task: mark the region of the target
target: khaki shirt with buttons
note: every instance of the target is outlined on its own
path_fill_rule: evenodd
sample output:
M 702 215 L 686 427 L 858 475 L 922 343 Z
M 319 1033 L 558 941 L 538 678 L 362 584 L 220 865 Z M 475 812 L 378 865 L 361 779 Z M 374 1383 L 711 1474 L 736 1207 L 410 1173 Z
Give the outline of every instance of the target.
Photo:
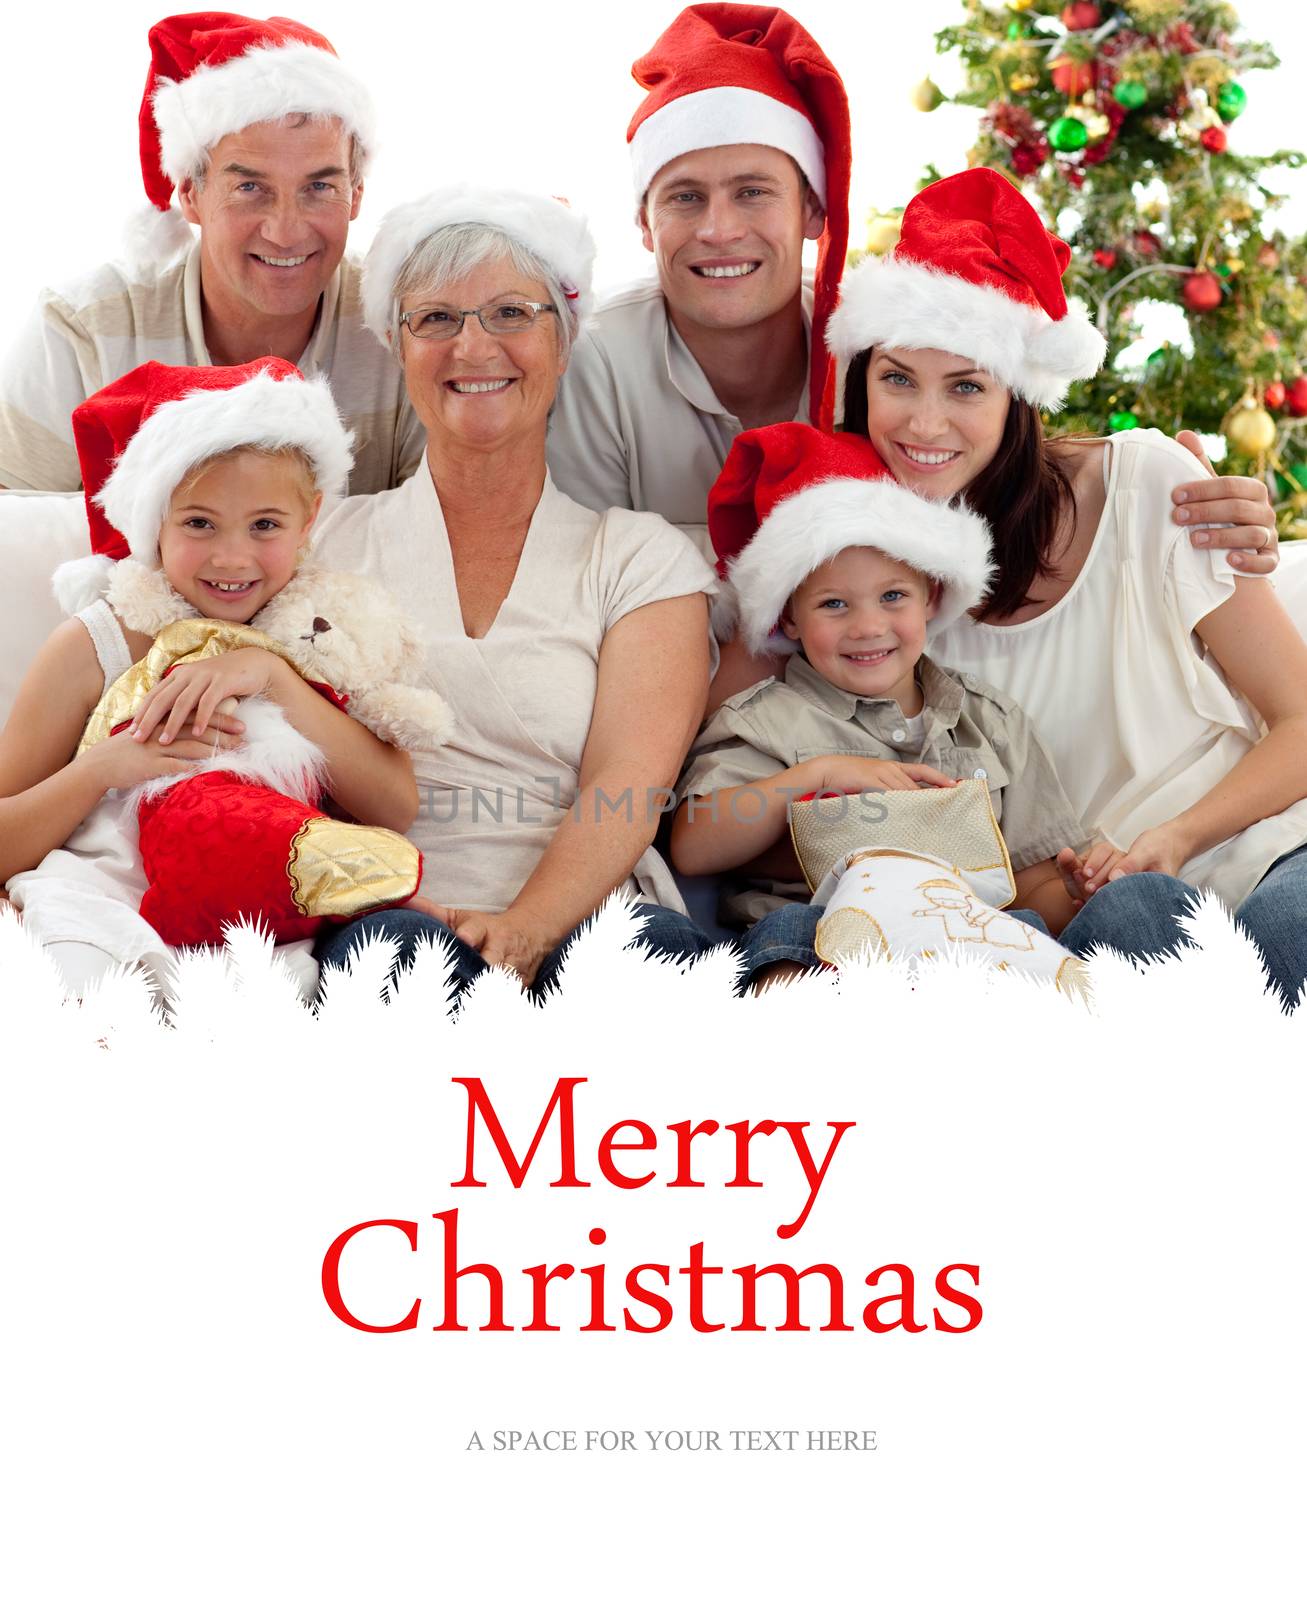
M 953 778 L 984 777 L 1015 871 L 1051 858 L 1066 845 L 1083 848 L 1087 833 L 1065 794 L 1053 766 L 1022 710 L 1008 697 L 968 674 L 953 675 L 923 656 L 916 670 L 924 701 L 920 751 L 905 750 L 911 739 L 905 717 L 893 698 L 865 700 L 829 684 L 800 656 L 790 657 L 782 679 L 771 678 L 728 699 L 715 712 L 692 746 L 678 792 L 681 798 L 760 782 L 805 761 L 839 755 L 910 761 L 928 765 Z M 806 885 L 753 882 L 736 886 L 723 898 L 722 921 L 747 925 L 781 905 L 811 899 Z

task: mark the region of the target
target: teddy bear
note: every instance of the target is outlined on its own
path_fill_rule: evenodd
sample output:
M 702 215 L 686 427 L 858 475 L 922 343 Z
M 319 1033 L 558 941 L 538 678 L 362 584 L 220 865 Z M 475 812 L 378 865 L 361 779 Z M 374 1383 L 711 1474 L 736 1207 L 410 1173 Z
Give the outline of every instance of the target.
M 237 750 L 218 750 L 197 768 L 139 785 L 128 797 L 139 823 L 141 860 L 147 882 L 140 913 L 170 946 L 220 945 L 225 925 L 241 919 L 262 922 L 279 942 L 311 938 L 325 918 L 347 918 L 412 897 L 421 878 L 422 855 L 407 839 L 389 830 L 345 821 L 322 810 L 324 757 L 272 701 L 252 696 L 238 706 L 245 733 Z M 312 686 L 387 742 L 409 751 L 435 749 L 447 739 L 452 722 L 443 699 L 426 684 L 421 637 L 385 589 L 369 579 L 307 564 L 247 625 L 201 617 L 176 593 L 161 572 L 131 559 L 118 562 L 105 597 L 126 626 L 154 636 L 149 652 L 107 688 L 85 729 L 81 749 L 126 726 L 140 701 L 174 666 L 236 648 L 261 647 L 282 656 Z

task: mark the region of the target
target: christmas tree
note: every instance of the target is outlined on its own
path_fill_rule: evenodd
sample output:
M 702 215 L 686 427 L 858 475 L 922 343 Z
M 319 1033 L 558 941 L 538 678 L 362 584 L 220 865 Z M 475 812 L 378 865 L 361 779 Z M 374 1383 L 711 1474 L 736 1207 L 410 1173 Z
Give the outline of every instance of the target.
M 1286 238 L 1272 226 L 1277 197 L 1265 183 L 1268 168 L 1302 166 L 1301 152 L 1248 155 L 1239 148 L 1237 121 L 1247 102 L 1246 74 L 1279 65 L 1271 47 L 1242 38 L 1233 8 L 1216 0 L 1073 0 L 1060 6 L 1052 0 L 965 1 L 966 20 L 935 35 L 939 53 L 959 53 L 967 79 L 955 101 L 983 109 L 979 136 L 967 163 L 988 165 L 1013 178 L 1074 250 L 1067 292 L 1081 296 L 1109 342 L 1108 360 L 1098 377 L 1075 386 L 1057 426 L 1103 433 L 1143 425 L 1224 435 L 1229 449 L 1220 470 L 1266 477 L 1284 536 L 1307 537 L 1307 240 Z M 1155 303 L 1169 301 L 1184 312 L 1175 338 L 1145 338 L 1161 319 Z M 892 217 L 873 217 L 867 248 L 885 249 L 895 233 Z M 919 110 L 932 110 L 944 97 L 928 78 L 914 93 Z

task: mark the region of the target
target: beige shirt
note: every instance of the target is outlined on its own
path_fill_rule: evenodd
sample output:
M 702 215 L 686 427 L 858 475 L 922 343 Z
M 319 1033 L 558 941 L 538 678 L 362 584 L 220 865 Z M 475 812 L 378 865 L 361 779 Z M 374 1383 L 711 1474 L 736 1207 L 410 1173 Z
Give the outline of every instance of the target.
M 985 777 L 1015 871 L 1052 857 L 1064 846 L 1081 847 L 1085 833 L 1029 720 L 1009 698 L 969 674 L 951 675 L 923 655 L 917 669 L 924 700 L 920 751 L 910 752 L 910 726 L 893 698 L 865 700 L 841 690 L 820 677 L 800 655 L 787 660 L 783 679 L 772 678 L 724 701 L 693 744 L 679 789 L 682 797 L 756 783 L 807 760 L 837 755 L 922 762 L 953 778 Z M 756 884 L 727 899 L 724 908 L 732 920 L 750 922 L 787 901 L 810 899 L 805 885 Z
M 715 588 L 713 572 L 679 531 L 655 516 L 618 509 L 599 515 L 562 495 L 547 477 L 511 587 L 486 636 L 474 640 L 465 633 L 441 507 L 425 457 L 412 479 L 389 494 L 350 499 L 325 518 L 315 550 L 324 565 L 371 575 L 400 596 L 427 638 L 429 681 L 445 698 L 456 722 L 453 737 L 443 749 L 414 757 L 422 808 L 409 836 L 424 851 L 423 895 L 453 907 L 501 911 L 514 901 L 575 799 L 598 683 L 600 651 L 607 631 L 624 616 L 646 604 Z M 635 866 L 629 886 L 637 895 L 675 909 L 685 909 L 666 865 L 651 848 Z M 665 796 L 630 796 L 631 807 L 665 809 Z M 609 796 L 604 803 L 624 806 L 625 796 Z
M 1084 824 L 1126 849 L 1140 833 L 1185 811 L 1228 774 L 1263 734 L 1257 713 L 1230 685 L 1193 630 L 1198 622 L 1234 595 L 1236 577 L 1222 550 L 1198 550 L 1171 517 L 1171 490 L 1193 477 L 1193 457 L 1162 433 L 1143 429 L 1115 436 L 1109 447 L 1106 505 L 1087 560 L 1070 591 L 1048 611 L 1014 626 L 979 624 L 967 617 L 932 636 L 932 652 L 947 665 L 974 673 L 1017 698 L 1035 725 Z M 1307 801 L 1301 801 L 1188 861 L 1179 874 L 1189 883 L 1212 888 L 1236 908 L 1275 860 L 1307 841 Z
M 718 401 L 705 374 L 673 326 L 656 279 L 617 292 L 601 305 L 574 349 L 549 428 L 549 460 L 552 476 L 567 494 L 598 511 L 613 505 L 653 512 L 691 532 L 711 560 L 706 524 L 708 493 L 742 424 Z M 810 327 L 812 290 L 804 284 L 804 322 Z M 806 386 L 796 420 L 808 421 Z
M 11 489 L 65 491 L 82 486 L 71 426 L 71 412 L 88 396 L 148 360 L 179 366 L 212 366 L 203 331 L 198 240 L 185 254 L 156 272 L 131 275 L 122 267 L 109 263 L 62 290 L 45 290 L 17 339 L 0 362 L 0 484 Z M 354 440 L 355 464 L 349 486 L 351 493 L 371 493 L 392 487 L 412 474 L 425 446 L 425 435 L 407 399 L 399 366 L 361 322 L 361 264 L 346 258 L 328 283 L 310 342 L 296 364 L 307 374 L 325 374 Z

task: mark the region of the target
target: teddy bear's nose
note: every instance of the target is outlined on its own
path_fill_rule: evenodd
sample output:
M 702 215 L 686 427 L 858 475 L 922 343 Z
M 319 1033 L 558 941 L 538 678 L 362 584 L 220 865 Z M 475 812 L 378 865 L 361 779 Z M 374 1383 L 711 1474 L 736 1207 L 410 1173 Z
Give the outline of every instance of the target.
M 330 631 L 331 625 L 325 618 L 318 616 L 313 619 L 312 626 L 314 634 L 318 634 L 326 631 Z

